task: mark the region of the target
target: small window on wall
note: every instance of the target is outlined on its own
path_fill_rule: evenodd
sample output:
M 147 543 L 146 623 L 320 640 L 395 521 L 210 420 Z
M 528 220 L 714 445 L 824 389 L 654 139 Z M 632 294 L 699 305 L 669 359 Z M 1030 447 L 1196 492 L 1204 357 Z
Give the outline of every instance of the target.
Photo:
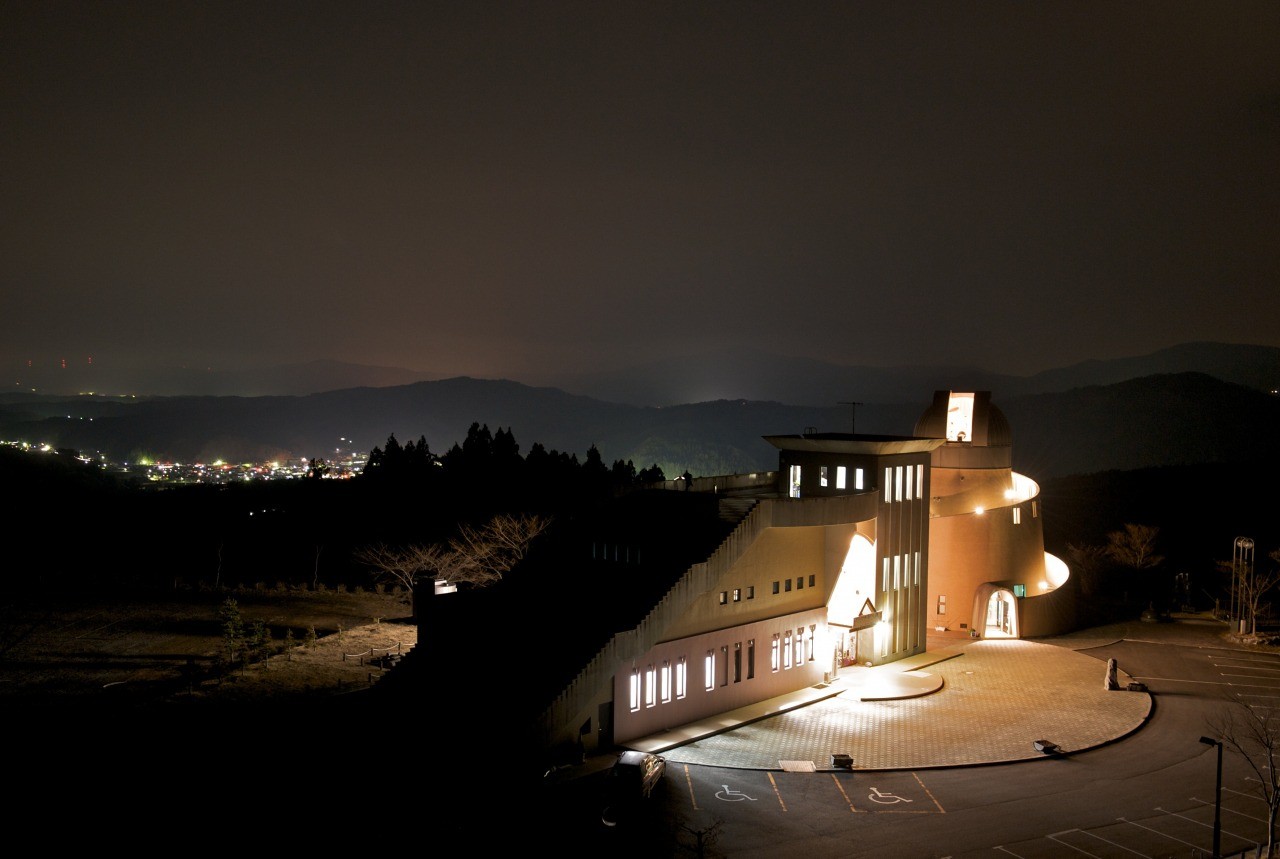
M 791 592 L 792 588 L 792 583 L 790 579 L 786 579 L 784 583 L 784 588 L 785 592 Z
M 633 670 L 629 679 L 629 707 L 632 713 L 640 711 L 641 689 L 641 677 L 638 670 Z
M 753 679 L 755 675 L 755 644 L 754 639 L 750 639 L 747 643 L 748 656 L 747 657 L 747 679 Z
M 794 652 L 794 661 L 797 666 L 803 665 L 804 659 L 804 640 L 803 629 L 797 631 L 793 640 Z
M 810 574 L 808 578 L 808 584 L 811 588 L 815 586 L 816 576 L 815 574 Z
M 1037 501 L 1031 501 L 1031 508 L 1032 518 L 1038 518 L 1038 510 Z
M 939 595 L 937 599 L 937 608 L 936 613 L 939 615 L 946 615 L 946 595 Z
M 754 599 L 754 586 L 748 586 L 746 590 L 746 599 L 750 600 Z
M 1012 518 L 1013 524 L 1017 525 L 1021 523 L 1021 508 L 1015 505 L 1012 509 Z
M 653 707 L 656 703 L 656 673 L 653 666 L 649 666 L 645 673 L 645 683 L 644 694 L 646 707 Z
M 733 656 L 734 658 L 733 680 L 734 684 L 740 682 L 742 678 L 742 656 L 741 643 L 735 643 Z
M 704 661 L 704 687 L 707 692 L 713 691 L 715 685 L 714 681 L 715 661 L 714 652 L 708 649 Z
M 792 666 L 792 633 L 788 631 L 782 644 L 782 649 L 783 665 L 784 669 L 790 669 Z
M 820 466 L 819 471 L 819 485 L 824 488 L 828 486 L 828 466 Z
M 1013 595 L 1017 598 L 1026 598 L 1026 588 L 1025 584 L 1014 584 L 1012 587 Z
M 796 589 L 799 590 L 804 588 L 804 580 L 803 576 L 801 576 L 796 578 Z
M 677 699 L 684 699 L 687 694 L 687 665 L 684 657 L 680 657 L 676 665 L 675 684 L 675 694 Z
M 672 700 L 672 686 L 673 676 L 672 667 L 669 661 L 664 661 L 660 675 L 660 700 L 664 703 L 670 703 Z
M 781 644 L 779 635 L 774 634 L 771 645 L 771 670 L 775 672 L 779 671 L 781 654 L 780 649 Z
M 836 471 L 836 489 L 847 489 L 847 466 L 837 466 Z
M 854 488 L 858 490 L 862 490 L 865 488 L 864 483 L 864 470 L 861 468 L 855 468 L 855 475 Z
M 793 498 L 800 498 L 801 490 L 801 468 L 798 464 L 789 466 L 789 496 Z
M 775 595 L 779 594 L 780 590 L 778 581 L 774 581 L 772 584 L 772 593 Z
M 728 591 L 721 591 L 719 594 L 719 605 L 726 605 L 728 601 Z
M 732 599 L 735 603 L 741 601 L 741 589 L 735 588 L 733 591 Z

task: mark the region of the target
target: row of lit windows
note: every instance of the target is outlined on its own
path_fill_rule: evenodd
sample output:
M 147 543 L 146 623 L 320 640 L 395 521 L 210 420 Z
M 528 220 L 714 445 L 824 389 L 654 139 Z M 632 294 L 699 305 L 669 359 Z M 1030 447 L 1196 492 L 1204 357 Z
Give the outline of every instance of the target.
M 634 668 L 629 681 L 629 707 L 632 712 L 686 698 L 688 691 L 688 665 L 683 655 L 674 662 L 664 661 L 661 666 L 650 665 L 642 671 Z M 718 651 L 709 648 L 704 657 L 704 688 L 707 693 L 741 680 L 755 678 L 755 639 L 746 641 L 744 662 L 744 645 L 740 642 L 734 644 L 731 660 L 729 645 L 721 646 Z M 770 664 L 772 672 L 784 671 L 815 660 L 815 625 L 774 634 L 771 645 Z
M 846 466 L 835 466 L 835 489 L 848 489 L 848 470 Z M 853 486 L 855 490 L 864 490 L 864 469 L 855 467 Z M 829 487 L 829 466 L 819 466 L 819 483 L 821 487 Z
M 920 576 L 921 558 L 919 550 L 909 555 L 905 554 L 882 558 L 882 591 L 896 590 L 905 587 L 920 587 Z
M 885 467 L 884 472 L 884 501 L 888 503 L 914 500 L 918 500 L 923 496 L 924 472 L 924 464 L 918 464 L 913 467 L 907 466 Z

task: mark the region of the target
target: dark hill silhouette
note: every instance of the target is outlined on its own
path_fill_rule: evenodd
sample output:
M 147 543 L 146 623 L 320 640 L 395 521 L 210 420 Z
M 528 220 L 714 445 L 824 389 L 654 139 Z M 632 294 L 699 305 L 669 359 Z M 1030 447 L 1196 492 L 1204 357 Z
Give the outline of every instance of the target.
M 159 397 L 130 400 L 97 397 L 57 398 L 10 394 L 0 399 L 0 439 L 38 442 L 102 454 L 113 461 L 135 461 L 142 457 L 179 462 L 302 460 L 331 457 L 339 438 L 366 452 L 395 435 L 404 442 L 422 438 L 439 455 L 461 441 L 473 422 L 510 430 L 523 454 L 535 443 L 580 457 L 594 444 L 606 462 L 631 460 L 638 470 L 657 463 L 666 474 L 709 475 L 773 470 L 777 451 L 761 438 L 766 434 L 802 432 L 809 429 L 909 436 L 936 387 L 894 392 L 893 400 L 866 399 L 851 412 L 848 389 L 833 390 L 828 406 L 794 406 L 775 400 L 713 400 L 668 407 L 634 406 L 511 381 L 457 378 L 388 387 L 360 387 L 304 396 L 226 397 Z M 1009 419 L 1013 431 L 1015 467 L 1038 481 L 1076 473 L 1182 464 L 1248 461 L 1276 424 L 1280 399 L 1261 388 L 1205 372 L 1158 373 L 1106 384 L 1012 395 L 992 386 L 993 399 Z M 1265 379 L 1277 349 L 1192 344 L 1158 359 L 1165 364 L 1196 360 L 1229 376 Z M 1080 369 L 1086 375 L 1123 375 L 1105 364 Z M 960 383 L 941 383 L 942 388 L 962 389 Z

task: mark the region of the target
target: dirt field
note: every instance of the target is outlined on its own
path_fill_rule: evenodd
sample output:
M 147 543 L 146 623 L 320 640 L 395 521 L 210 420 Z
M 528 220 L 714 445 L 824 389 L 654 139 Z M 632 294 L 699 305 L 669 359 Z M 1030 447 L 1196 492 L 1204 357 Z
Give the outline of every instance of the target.
M 408 594 L 395 594 L 260 590 L 222 593 L 190 591 L 130 598 L 22 600 L 0 608 L 0 706 L 69 707 L 119 700 L 145 704 L 178 699 L 228 702 L 339 694 L 375 684 L 396 655 L 405 653 L 417 643 Z M 270 632 L 272 657 L 230 670 L 219 658 L 225 647 L 220 610 L 227 598 L 234 600 L 247 628 L 259 622 Z

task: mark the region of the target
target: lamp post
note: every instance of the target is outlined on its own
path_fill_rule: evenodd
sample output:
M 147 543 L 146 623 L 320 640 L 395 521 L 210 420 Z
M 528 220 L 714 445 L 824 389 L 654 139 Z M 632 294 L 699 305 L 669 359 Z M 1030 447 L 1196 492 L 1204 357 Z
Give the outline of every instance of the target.
M 1202 736 L 1199 741 L 1207 745 L 1216 746 L 1217 752 L 1216 784 L 1215 793 L 1215 808 L 1213 830 L 1213 840 L 1212 855 L 1213 859 L 1221 859 L 1220 847 L 1221 833 L 1221 797 L 1223 744 L 1221 740 L 1217 740 L 1209 737 Z

